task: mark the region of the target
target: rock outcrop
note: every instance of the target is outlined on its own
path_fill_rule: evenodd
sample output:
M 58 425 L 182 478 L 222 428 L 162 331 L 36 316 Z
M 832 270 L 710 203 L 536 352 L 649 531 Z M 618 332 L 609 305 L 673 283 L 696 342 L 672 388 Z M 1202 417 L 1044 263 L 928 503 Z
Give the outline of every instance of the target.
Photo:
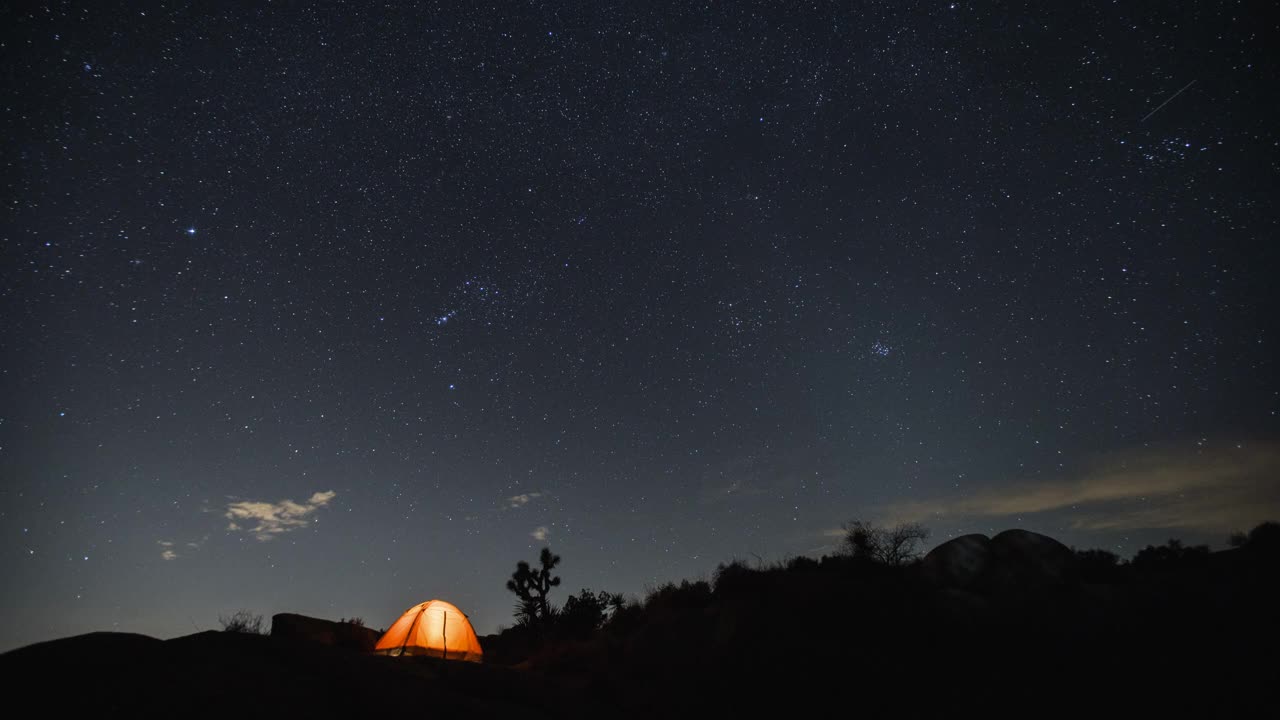
M 967 589 L 973 587 L 988 567 L 991 558 L 990 539 L 983 534 L 970 534 L 955 538 L 934 548 L 923 558 L 922 569 L 928 579 L 938 585 Z
M 1071 550 L 1053 538 L 1022 529 L 1011 529 L 1000 533 L 993 538 L 980 534 L 964 535 L 937 546 L 925 556 L 920 570 L 928 581 L 945 588 L 955 588 L 984 595 L 1019 593 L 1066 585 L 1076 582 L 1076 558 Z
M 376 631 L 351 622 L 337 622 L 289 613 L 280 613 L 272 617 L 271 637 L 292 642 L 299 642 L 369 651 L 373 649 L 381 635 Z

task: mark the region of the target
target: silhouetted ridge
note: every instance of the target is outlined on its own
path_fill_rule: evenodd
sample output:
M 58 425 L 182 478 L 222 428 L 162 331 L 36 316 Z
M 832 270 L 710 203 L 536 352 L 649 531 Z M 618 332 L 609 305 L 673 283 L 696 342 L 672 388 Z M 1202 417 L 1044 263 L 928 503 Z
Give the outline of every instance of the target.
M 1144 549 L 1129 563 L 1103 550 L 1074 551 L 1053 539 L 1023 530 L 955 538 L 935 547 L 918 562 L 891 565 L 866 552 L 797 559 L 775 565 L 723 563 L 711 579 L 662 584 L 640 601 L 583 589 L 558 608 L 537 596 L 537 619 L 482 639 L 485 664 L 451 662 L 427 656 L 381 657 L 339 640 L 342 632 L 373 633 L 359 626 L 285 614 L 273 618 L 272 635 L 210 631 L 165 641 L 129 634 L 97 633 L 29 646 L 0 656 L 0 673 L 17 689 L 75 678 L 76 690 L 59 704 L 60 713 L 127 716 L 238 715 L 353 717 L 431 713 L 475 717 L 708 717 L 830 711 L 901 716 L 1108 716 L 1117 714 L 1236 717 L 1263 708 L 1273 682 L 1268 656 L 1280 635 L 1277 549 L 1271 529 L 1262 529 L 1221 553 L 1173 542 Z

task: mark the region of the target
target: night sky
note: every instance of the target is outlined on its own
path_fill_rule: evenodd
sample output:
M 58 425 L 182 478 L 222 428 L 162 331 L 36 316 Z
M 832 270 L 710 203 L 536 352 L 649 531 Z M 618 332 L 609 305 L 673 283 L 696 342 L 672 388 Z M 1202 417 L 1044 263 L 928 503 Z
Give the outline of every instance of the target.
M 197 3 L 11 3 L 0 13 L 4 135 L 0 331 L 0 649 L 94 629 L 172 636 L 216 627 L 219 614 L 295 612 L 386 627 L 408 606 L 436 597 L 458 604 L 483 634 L 511 621 L 510 571 L 546 543 L 564 558 L 556 601 L 582 586 L 636 594 L 663 581 L 710 576 L 718 562 L 831 553 L 845 520 L 922 521 L 932 540 L 1019 526 L 1124 555 L 1173 536 L 1222 548 L 1228 533 L 1280 515 L 1280 430 L 1276 356 L 1277 198 L 1276 26 L 1264 3 L 1100 4 L 1065 12 L 1050 4 L 896 3 L 495 3 L 490 7 Z

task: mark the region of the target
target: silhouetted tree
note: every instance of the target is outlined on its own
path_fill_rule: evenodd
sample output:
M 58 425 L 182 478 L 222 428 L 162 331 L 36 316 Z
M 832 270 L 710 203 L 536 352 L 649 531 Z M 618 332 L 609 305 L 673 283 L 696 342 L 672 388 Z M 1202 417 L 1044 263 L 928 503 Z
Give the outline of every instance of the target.
M 846 533 L 843 546 L 844 552 L 854 558 L 876 562 L 891 566 L 899 566 L 909 564 L 920 557 L 923 544 L 929 535 L 929 530 L 919 523 L 901 523 L 892 527 L 884 527 L 862 520 L 854 520 L 842 525 Z
M 1166 544 L 1159 546 L 1148 546 L 1136 554 L 1131 563 L 1135 569 L 1146 570 L 1172 569 L 1184 566 L 1189 563 L 1208 557 L 1210 551 L 1207 545 L 1185 546 L 1180 540 L 1170 539 Z
M 1121 560 L 1117 554 L 1103 549 L 1091 549 L 1089 550 L 1076 550 L 1077 565 L 1082 579 L 1087 582 L 1108 582 L 1114 580 L 1120 572 Z
M 570 595 L 557 616 L 557 625 L 571 636 L 584 637 L 601 627 L 609 617 L 612 610 L 619 607 L 620 597 L 604 591 L 594 593 L 588 589 L 582 589 L 578 595 Z
M 702 580 L 695 581 L 683 580 L 678 585 L 673 582 L 667 582 L 649 591 L 645 599 L 645 609 L 651 612 L 655 610 L 699 610 L 707 607 L 712 601 L 713 590 L 711 584 Z M 757 571 L 748 570 L 747 572 L 761 574 Z
M 532 625 L 545 624 L 553 615 L 554 611 L 548 600 L 550 589 L 560 585 L 560 578 L 552 575 L 553 569 L 560 563 L 561 558 L 550 551 L 549 547 L 544 547 L 540 554 L 540 569 L 531 568 L 527 562 L 519 561 L 516 570 L 506 585 L 507 589 L 516 594 L 519 599 L 515 609 L 515 616 L 520 623 Z
M 1270 554 L 1280 551 L 1280 523 L 1272 521 L 1267 521 L 1256 526 L 1246 534 L 1242 532 L 1233 533 L 1229 540 L 1229 544 L 1234 547 L 1244 548 L 1250 551 Z
M 261 635 L 266 634 L 263 615 L 254 614 L 246 610 L 240 610 L 228 617 L 219 615 L 219 621 L 224 632 L 230 632 Z
M 1280 544 L 1280 523 L 1273 521 L 1268 521 L 1259 524 L 1250 531 L 1248 543 L 1251 546 L 1255 546 L 1264 545 L 1270 548 L 1273 548 Z
M 810 571 L 818 569 L 819 565 L 818 561 L 810 557 L 804 556 L 798 556 L 790 559 L 787 563 L 786 566 L 789 571 Z

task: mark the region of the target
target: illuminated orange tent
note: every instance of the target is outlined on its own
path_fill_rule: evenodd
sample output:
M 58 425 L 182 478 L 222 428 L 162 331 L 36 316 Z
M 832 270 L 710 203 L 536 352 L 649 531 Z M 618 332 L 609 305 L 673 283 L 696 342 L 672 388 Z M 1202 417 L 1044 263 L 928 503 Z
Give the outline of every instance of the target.
M 455 605 L 439 600 L 431 600 L 414 606 L 405 611 L 376 644 L 375 652 L 394 656 L 409 655 L 424 655 L 453 660 L 481 662 L 483 654 L 479 641 L 467 617 Z

